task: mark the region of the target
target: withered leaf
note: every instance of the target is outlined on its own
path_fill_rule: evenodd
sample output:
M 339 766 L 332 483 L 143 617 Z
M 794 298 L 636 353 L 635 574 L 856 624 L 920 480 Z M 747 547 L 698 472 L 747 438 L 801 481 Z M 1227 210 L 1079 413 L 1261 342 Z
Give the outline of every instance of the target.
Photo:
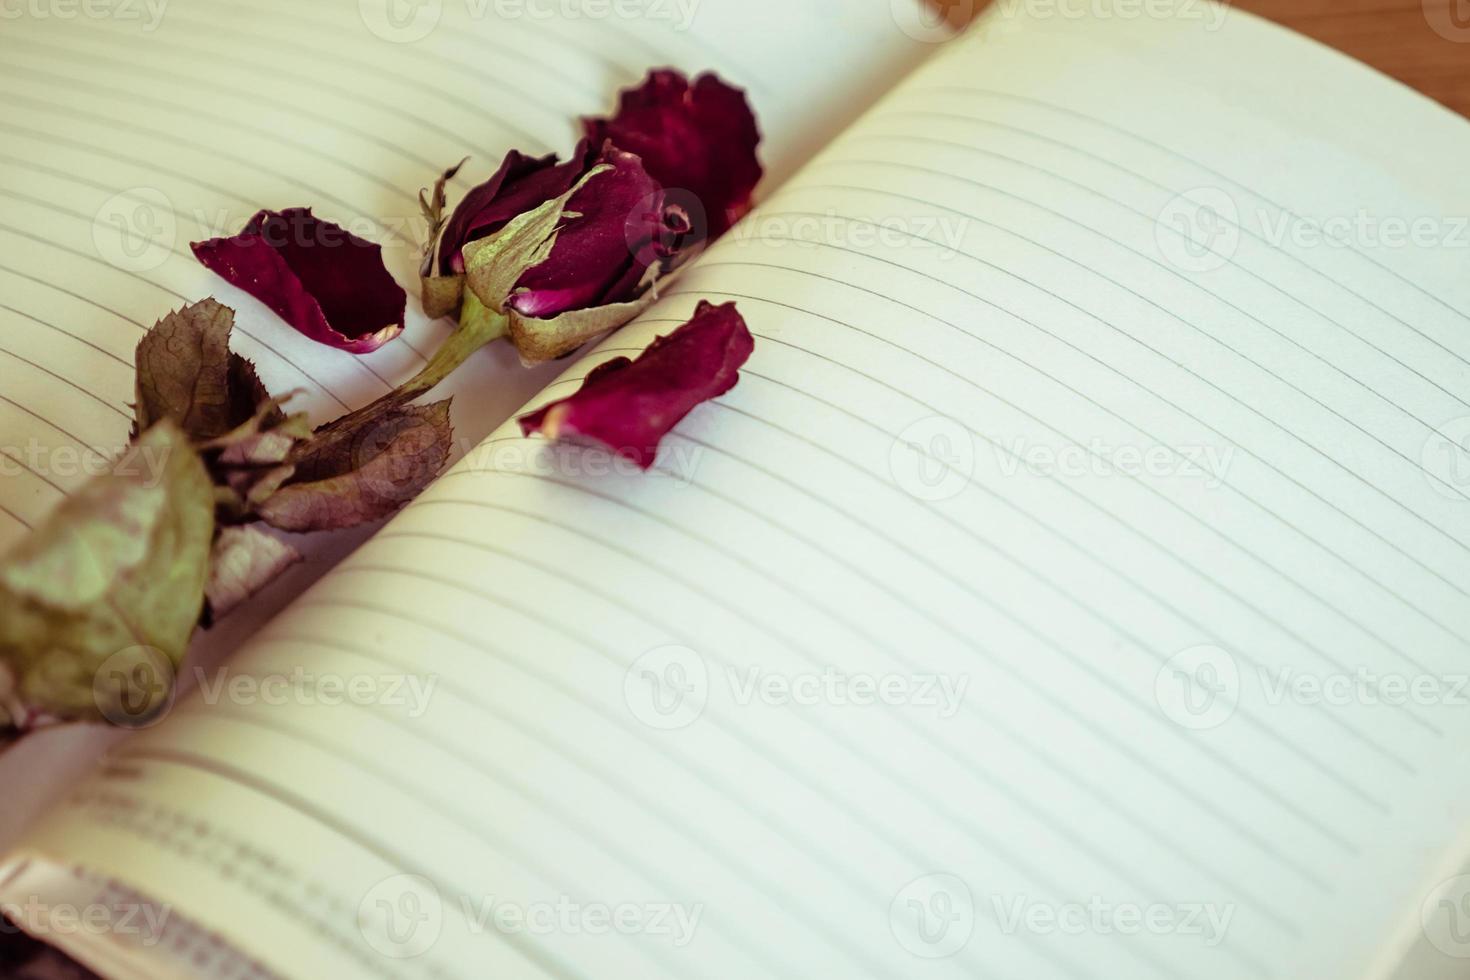
M 425 406 L 403 406 L 385 402 L 381 411 L 354 414 L 318 430 L 311 440 L 301 444 L 287 461 L 295 469 L 289 480 L 258 505 L 256 513 L 263 521 L 284 530 L 303 532 L 347 527 L 387 517 L 413 498 L 436 477 L 450 456 L 452 439 L 448 399 Z
M 25 705 L 66 718 L 99 716 L 121 724 L 139 717 L 172 691 L 136 683 L 140 673 L 156 679 L 180 660 L 200 616 L 215 524 L 211 481 L 184 431 L 166 419 L 147 430 L 109 473 L 99 476 L 62 501 L 53 514 L 0 561 L 0 662 L 15 680 L 16 692 Z
M 234 321 L 234 311 L 210 298 L 185 306 L 159 320 L 140 341 L 136 350 L 136 398 L 134 435 L 165 418 L 173 419 L 196 444 L 218 439 L 256 417 L 262 430 L 274 428 L 287 420 L 279 405 L 269 405 L 272 399 L 251 361 L 230 351 L 229 343 Z
M 174 420 L 193 441 L 215 486 L 219 520 L 228 524 L 252 520 L 251 508 L 291 475 L 280 468 L 297 444 L 312 434 L 305 414 L 287 414 L 280 406 L 291 394 L 275 399 L 259 378 L 253 363 L 229 350 L 234 311 L 210 299 L 189 305 L 159 321 L 140 342 L 137 351 L 137 419 L 140 426 L 166 418 Z
M 174 311 L 157 322 L 140 341 L 136 350 L 136 398 L 134 435 L 169 417 L 174 420 L 191 439 L 208 440 L 223 434 L 236 424 L 232 416 L 238 411 L 235 400 L 249 401 L 254 395 L 254 388 L 264 391 L 252 367 L 242 357 L 239 364 L 233 364 L 228 342 L 233 324 L 233 311 L 211 299 L 206 299 Z M 232 373 L 242 389 L 232 397 L 231 387 Z

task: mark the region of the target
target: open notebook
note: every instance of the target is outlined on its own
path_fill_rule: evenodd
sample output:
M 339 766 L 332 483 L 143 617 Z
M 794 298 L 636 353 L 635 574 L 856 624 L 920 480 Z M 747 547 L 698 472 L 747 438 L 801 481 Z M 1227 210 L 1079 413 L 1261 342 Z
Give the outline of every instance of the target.
M 467 141 L 486 159 L 655 61 L 714 66 L 752 90 L 777 171 L 760 207 L 700 260 L 650 312 L 554 379 L 480 364 L 478 423 L 568 392 L 600 359 L 638 349 L 705 299 L 736 299 L 758 342 L 737 389 L 686 419 L 649 476 L 587 473 L 586 458 L 498 427 L 417 501 L 267 624 L 192 696 L 159 727 L 126 737 L 12 846 L 0 902 L 84 905 L 140 892 L 172 917 L 159 926 L 47 935 L 112 976 L 614 977 L 1449 978 L 1470 973 L 1470 780 L 1460 759 L 1470 731 L 1470 240 L 1467 123 L 1352 62 L 1242 13 L 1185 0 L 1165 17 L 1159 5 L 999 5 L 961 40 L 935 46 L 906 6 L 704 2 L 686 33 L 560 22 L 487 31 L 495 58 L 470 61 L 471 41 L 439 33 L 390 57 L 323 7 L 278 2 L 268 22 L 222 0 L 176 0 L 155 43 L 99 27 L 19 23 L 0 69 L 17 74 L 6 154 L 5 429 L 106 439 L 129 392 L 126 324 L 208 291 L 239 307 L 272 383 L 300 368 L 327 399 L 367 400 L 436 339 L 433 324 L 361 362 L 310 349 L 176 255 L 134 277 L 93 260 L 91 212 L 119 188 L 154 182 L 186 205 L 383 204 Z M 309 684 L 290 702 L 220 689 L 220 678 L 298 676 L 321 683 L 367 679 L 370 696 L 342 705 Z M 0 485 L 18 526 L 55 499 L 15 478 Z
M 763 158 L 774 187 L 932 49 L 940 33 L 919 3 L 847 13 L 837 34 L 823 10 L 708 0 L 646 0 L 564 17 L 559 2 L 339 0 L 329 4 L 170 0 L 160 15 L 142 3 L 117 4 L 115 17 L 29 16 L 5 19 L 0 74 L 12 95 L 0 120 L 0 545 L 5 549 L 127 442 L 133 389 L 133 350 L 148 324 L 188 301 L 213 294 L 239 312 L 232 343 L 277 391 L 303 391 L 292 404 L 324 421 L 370 401 L 415 372 L 449 333 L 449 321 L 430 321 L 410 302 L 405 335 L 373 355 L 356 358 L 303 339 L 252 298 L 215 278 L 191 255 L 188 242 L 236 232 L 259 209 L 304 205 L 383 246 L 387 267 L 414 297 L 422 238 L 426 236 L 416 193 L 456 160 L 471 158 L 449 190 L 453 200 L 492 171 L 508 148 L 565 153 L 575 141 L 577 116 L 607 112 L 620 88 L 638 83 L 650 66 L 672 64 L 690 72 L 712 69 L 747 89 L 764 131 Z M 435 397 L 454 394 L 455 455 L 474 447 L 565 368 L 523 369 L 509 345 L 500 343 L 437 389 Z M 294 540 L 308 560 L 196 643 L 195 659 L 215 663 L 364 538 L 351 532 Z M 0 845 L 109 738 L 106 733 L 66 731 L 28 746 L 0 764 L 26 773 L 27 798 L 0 810 Z

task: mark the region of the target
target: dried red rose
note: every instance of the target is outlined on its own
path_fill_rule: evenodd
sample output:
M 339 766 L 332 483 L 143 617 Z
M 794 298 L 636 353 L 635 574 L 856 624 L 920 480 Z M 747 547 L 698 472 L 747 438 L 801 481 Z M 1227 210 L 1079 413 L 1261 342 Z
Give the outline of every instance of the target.
M 655 299 L 659 284 L 750 208 L 752 193 L 762 174 L 756 151 L 761 137 L 744 93 L 708 73 L 692 82 L 676 70 L 653 71 L 640 87 L 623 92 L 616 117 L 582 120 L 587 135 L 568 162 L 510 154 L 492 178 L 474 189 L 446 219 L 445 186 L 459 168 L 449 169 L 420 201 L 431 230 L 421 271 L 424 308 L 433 317 L 458 311 L 460 326 L 455 343 L 458 356 L 507 335 L 527 364 L 564 356 L 592 338 L 626 323 Z
M 653 255 L 643 247 L 661 224 L 663 199 L 660 187 L 651 179 L 636 156 L 607 145 L 597 162 L 604 169 L 586 180 L 570 197 L 545 259 L 524 271 L 515 284 L 507 306 L 523 316 L 546 319 L 571 310 L 632 300 Z
M 497 171 L 487 180 L 469 191 L 447 219 L 443 217 L 444 185 L 457 174 L 459 166 L 450 169 L 437 181 L 432 202 L 420 199 L 432 230 L 421 270 L 423 303 L 427 314 L 436 317 L 457 312 L 462 298 L 464 266 L 462 251 L 467 244 L 501 230 L 512 219 L 568 192 L 593 164 L 595 154 L 584 139 L 567 162 L 559 162 L 554 154 L 533 159 L 514 150 L 507 154 Z
M 753 351 L 753 339 L 733 302 L 715 306 L 702 300 L 692 319 L 667 336 L 658 338 L 634 361 L 622 356 L 603 363 L 588 374 L 577 392 L 518 419 L 523 434 L 538 432 L 550 438 L 603 445 L 647 470 L 654 464 L 660 440 L 698 404 L 728 392 L 738 382 L 738 370 Z
M 756 151 L 761 138 L 756 121 L 743 91 L 706 72 L 693 81 L 674 69 L 652 70 L 640 87 L 623 91 L 615 117 L 583 119 L 584 134 L 597 146 L 606 140 L 640 157 L 649 174 L 665 188 L 687 190 L 700 200 L 708 222 L 708 238 L 716 238 L 750 209 L 753 192 L 763 173 Z
M 596 335 L 626 323 L 653 300 L 652 285 L 682 259 L 683 212 L 666 206 L 661 188 L 647 174 L 638 158 L 609 144 L 604 147 L 596 163 L 571 191 L 511 221 L 501 230 L 464 248 L 468 284 L 467 311 L 475 306 L 507 319 L 506 328 L 523 359 L 533 363 L 562 356 Z
M 294 208 L 283 211 L 259 211 L 238 235 L 190 244 L 195 255 L 207 268 L 263 302 L 306 337 L 351 353 L 370 353 L 402 333 L 407 296 L 384 266 L 381 247 L 355 236 L 342 227 L 313 215 L 310 208 Z

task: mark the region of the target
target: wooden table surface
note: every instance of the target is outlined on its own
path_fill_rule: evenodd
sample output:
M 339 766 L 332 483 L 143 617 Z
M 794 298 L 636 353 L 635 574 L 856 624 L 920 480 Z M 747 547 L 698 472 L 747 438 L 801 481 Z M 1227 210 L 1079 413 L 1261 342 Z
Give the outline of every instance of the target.
M 1470 116 L 1470 0 L 1235 0 L 1234 5 L 1275 21 L 1336 48 L 1400 80 L 1464 115 Z M 986 3 L 973 0 L 929 0 L 958 21 Z

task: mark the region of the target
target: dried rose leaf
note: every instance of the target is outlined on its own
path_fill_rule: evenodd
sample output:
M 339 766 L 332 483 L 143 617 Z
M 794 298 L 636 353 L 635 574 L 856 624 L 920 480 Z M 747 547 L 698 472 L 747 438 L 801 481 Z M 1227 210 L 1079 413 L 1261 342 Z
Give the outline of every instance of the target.
M 276 427 L 286 421 L 286 414 L 279 408 L 284 399 L 274 399 L 259 378 L 254 364 L 242 356 L 231 352 L 229 363 L 228 385 L 231 405 L 230 418 L 233 427 L 237 427 L 250 419 L 259 415 L 260 428 L 265 429 Z M 273 409 L 262 414 L 262 408 L 268 403 L 273 403 Z
M 254 527 L 230 527 L 222 530 L 215 541 L 210 561 L 210 570 L 205 592 L 212 618 L 217 619 L 226 615 L 244 601 L 263 588 L 287 568 L 303 559 L 295 548 L 274 536 Z
M 145 430 L 165 418 L 173 419 L 191 438 L 211 440 L 236 425 L 231 388 L 231 355 L 228 342 L 233 324 L 233 311 L 209 298 L 174 311 L 157 322 L 144 336 L 136 347 L 136 396 L 134 434 Z M 247 378 L 259 384 L 251 368 Z
M 717 306 L 701 301 L 692 319 L 667 336 L 658 338 L 634 361 L 622 356 L 603 363 L 588 374 L 577 392 L 518 419 L 523 434 L 538 432 L 550 438 L 598 444 L 630 459 L 645 470 L 654 464 L 660 439 L 699 404 L 727 392 L 738 382 L 738 370 L 753 350 L 753 339 L 733 302 Z
M 227 524 L 252 520 L 252 508 L 291 474 L 278 469 L 296 444 L 312 435 L 305 413 L 287 415 L 280 406 L 291 396 L 272 397 L 248 360 L 228 350 L 234 312 L 210 299 L 187 306 L 159 321 L 137 345 L 137 425 L 146 425 L 165 417 L 181 425 L 199 452 L 215 485 L 219 520 Z
M 223 469 L 227 468 L 273 466 L 284 462 L 298 443 L 311 437 L 312 433 L 306 413 L 284 414 L 279 407 L 281 400 L 272 398 L 263 404 L 254 415 L 229 432 L 200 446 L 203 450 L 214 452 L 210 465 Z
M 51 516 L 0 561 L 0 664 L 16 680 L 18 697 L 29 706 L 67 718 L 102 716 L 111 720 L 137 716 L 143 706 L 123 702 L 140 693 L 128 679 L 134 670 L 152 670 L 162 657 L 176 666 L 200 617 L 215 522 L 210 481 L 186 434 L 168 419 L 147 430 L 110 473 L 97 477 L 63 500 Z
M 294 470 L 289 480 L 258 505 L 256 513 L 269 524 L 287 531 L 309 531 L 344 528 L 390 516 L 415 496 L 435 478 L 449 458 L 452 442 L 448 399 L 426 406 L 385 405 L 382 411 L 355 416 L 349 424 L 334 424 L 324 427 L 287 460 Z
M 261 431 L 281 425 L 287 418 L 258 377 L 253 363 L 228 349 L 234 321 L 234 311 L 210 298 L 185 306 L 157 321 L 136 347 L 136 397 L 134 435 L 165 418 L 173 419 L 197 444 L 217 440 L 253 419 Z
M 357 237 L 336 224 L 314 216 L 308 207 L 258 212 L 238 235 L 190 244 L 199 261 L 227 281 L 259 299 L 302 334 L 321 343 L 353 353 L 368 353 L 396 337 L 403 329 L 407 295 L 386 270 L 380 246 Z
M 763 173 L 757 154 L 760 132 L 744 91 L 729 85 L 710 72 L 697 77 L 692 85 L 682 72 L 668 69 L 651 71 L 641 86 L 623 91 L 614 117 L 583 119 L 584 134 L 597 146 L 609 139 L 620 148 L 640 157 L 648 173 L 667 190 L 686 189 L 698 198 L 707 217 L 709 238 L 716 238 L 750 209 L 753 192 Z
M 277 408 L 277 400 L 271 398 L 259 411 L 257 415 L 222 437 L 205 445 L 205 463 L 216 486 L 217 518 L 224 524 L 247 523 L 255 519 L 255 509 L 293 475 L 294 469 L 286 463 L 294 450 L 312 436 L 311 428 L 305 412 L 286 416 Z M 273 416 L 280 416 L 280 422 L 268 428 L 264 427 Z
M 314 481 L 348 473 L 390 446 L 399 435 L 408 430 L 423 433 L 431 430 L 447 444 L 451 433 L 448 399 L 425 406 L 403 406 L 383 399 L 357 412 L 344 416 L 317 429 L 309 441 L 299 446 L 288 460 L 296 469 L 299 479 Z

